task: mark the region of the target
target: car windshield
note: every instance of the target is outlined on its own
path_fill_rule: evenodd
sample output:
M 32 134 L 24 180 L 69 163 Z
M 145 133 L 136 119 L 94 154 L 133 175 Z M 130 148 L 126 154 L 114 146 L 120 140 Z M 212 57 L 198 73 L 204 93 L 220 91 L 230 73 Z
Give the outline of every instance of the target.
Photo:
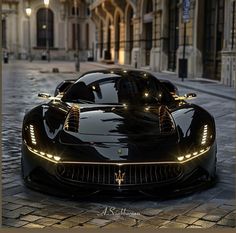
M 168 92 L 155 77 L 151 75 L 146 73 L 136 72 L 124 72 L 110 72 L 109 73 L 101 72 L 90 73 L 86 74 L 77 80 L 72 86 L 65 94 L 61 100 L 68 102 L 83 103 L 108 104 L 129 104 L 137 105 L 154 104 L 161 103 L 165 104 L 174 101 L 172 97 Z

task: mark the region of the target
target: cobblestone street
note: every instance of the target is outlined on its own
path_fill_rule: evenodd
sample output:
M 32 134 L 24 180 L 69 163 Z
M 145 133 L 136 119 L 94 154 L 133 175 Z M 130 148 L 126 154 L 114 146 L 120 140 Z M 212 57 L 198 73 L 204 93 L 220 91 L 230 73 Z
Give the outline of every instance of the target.
M 167 200 L 152 200 L 148 198 L 140 200 L 117 200 L 109 199 L 90 202 L 50 196 L 30 190 L 24 186 L 21 176 L 20 162 L 21 152 L 21 133 L 22 121 L 26 110 L 32 108 L 44 101 L 36 96 L 40 92 L 54 93 L 55 86 L 63 80 L 76 77 L 73 63 L 64 64 L 59 62 L 49 65 L 45 62 L 12 61 L 3 65 L 3 100 L 2 115 L 3 119 L 2 128 L 2 174 L 3 196 L 2 200 L 3 216 L 3 227 L 48 228 L 112 228 L 121 227 L 144 228 L 216 228 L 235 227 L 236 210 L 235 199 L 235 100 L 223 96 L 226 87 L 218 85 L 214 90 L 212 83 L 206 81 L 201 83 L 187 81 L 179 87 L 180 93 L 196 92 L 198 96 L 193 102 L 208 110 L 215 118 L 217 130 L 218 154 L 217 172 L 219 179 L 216 185 L 208 190 L 200 191 L 184 197 Z M 103 67 L 97 63 L 81 63 L 81 72 Z M 110 215 L 102 215 L 107 208 L 114 208 L 118 214 Z M 59 68 L 59 73 L 51 73 L 51 67 Z M 199 87 L 197 91 L 191 90 L 191 85 L 195 85 Z M 124 215 L 124 211 L 132 214 Z M 200 91 L 201 87 L 207 91 Z M 169 77 L 166 73 L 163 78 Z

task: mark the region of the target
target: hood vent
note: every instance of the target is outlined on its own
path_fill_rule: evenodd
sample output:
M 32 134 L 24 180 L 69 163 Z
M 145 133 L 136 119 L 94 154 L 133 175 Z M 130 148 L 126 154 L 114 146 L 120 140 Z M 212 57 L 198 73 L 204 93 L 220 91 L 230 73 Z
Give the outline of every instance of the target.
M 70 110 L 66 118 L 64 126 L 64 130 L 67 131 L 74 132 L 78 133 L 79 131 L 79 123 L 80 113 L 80 109 L 77 105 L 73 105 Z
M 164 134 L 170 134 L 174 132 L 175 128 L 174 122 L 171 115 L 165 106 L 160 106 L 159 109 L 159 116 L 160 128 L 160 132 Z

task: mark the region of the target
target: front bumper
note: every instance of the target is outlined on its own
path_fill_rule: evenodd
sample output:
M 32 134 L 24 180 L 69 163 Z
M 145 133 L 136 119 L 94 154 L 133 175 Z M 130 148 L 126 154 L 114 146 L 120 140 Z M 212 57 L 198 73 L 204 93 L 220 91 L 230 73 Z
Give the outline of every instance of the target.
M 214 174 L 215 170 L 216 154 L 216 146 L 215 142 L 206 153 L 193 160 L 187 162 L 181 165 L 182 170 L 180 175 L 172 179 L 165 182 L 136 184 L 135 185 L 119 184 L 118 183 L 107 185 L 99 183 L 74 182 L 63 178 L 62 176 L 58 175 L 57 165 L 62 165 L 65 162 L 54 163 L 36 155 L 29 150 L 25 144 L 22 145 L 22 163 L 23 177 L 27 185 L 31 188 L 42 191 L 44 192 L 61 196 L 72 196 L 87 197 L 94 194 L 97 198 L 98 193 L 106 193 L 113 196 L 126 196 L 129 194 L 136 196 L 138 193 L 150 196 L 174 196 L 191 192 L 204 187 L 206 183 L 205 181 Z

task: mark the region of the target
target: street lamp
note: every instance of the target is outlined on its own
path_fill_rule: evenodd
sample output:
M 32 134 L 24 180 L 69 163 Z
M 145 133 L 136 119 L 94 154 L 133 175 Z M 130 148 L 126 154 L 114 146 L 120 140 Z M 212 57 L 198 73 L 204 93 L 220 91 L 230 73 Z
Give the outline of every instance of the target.
M 78 13 L 78 5 L 77 1 L 79 0 L 74 0 L 74 4 L 75 12 L 74 10 L 75 22 L 76 22 L 75 25 L 75 69 L 78 73 L 80 70 L 80 66 L 79 55 L 79 51 L 78 40 L 79 42 L 78 33 L 78 26 L 79 22 Z
M 46 8 L 46 43 L 47 57 L 48 63 L 50 60 L 50 55 L 49 40 L 49 35 L 48 31 L 49 29 L 48 16 L 49 8 L 48 10 L 49 4 L 49 0 L 44 0 L 44 4 Z
M 28 44 L 29 42 L 28 49 L 28 58 L 30 62 L 32 61 L 31 52 L 31 44 L 30 29 L 30 17 L 32 10 L 30 7 L 27 7 L 26 10 L 25 8 L 26 14 L 28 18 Z

